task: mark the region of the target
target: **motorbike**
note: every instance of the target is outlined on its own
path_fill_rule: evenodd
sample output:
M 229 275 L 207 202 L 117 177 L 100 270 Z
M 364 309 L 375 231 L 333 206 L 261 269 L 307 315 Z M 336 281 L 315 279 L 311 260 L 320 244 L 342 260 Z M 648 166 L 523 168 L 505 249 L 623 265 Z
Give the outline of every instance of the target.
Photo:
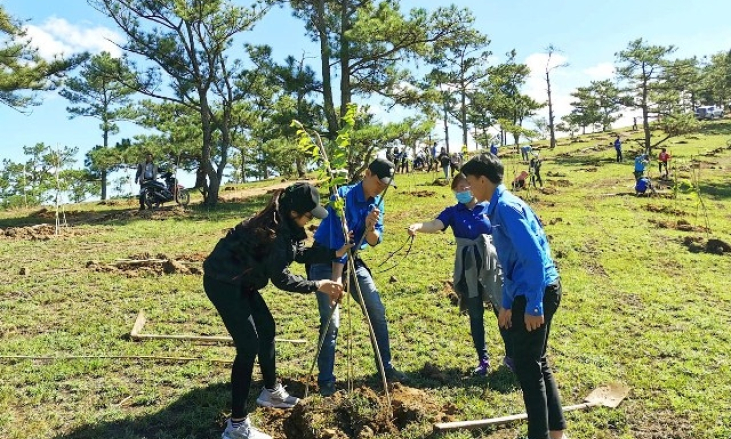
M 178 204 L 184 207 L 188 205 L 190 201 L 190 195 L 187 189 L 183 186 L 179 184 L 177 179 L 170 170 L 161 170 L 160 178 L 164 179 L 164 183 L 157 180 L 148 180 L 142 184 L 142 197 L 147 208 L 149 209 L 158 207 L 162 204 L 167 202 L 174 201 Z

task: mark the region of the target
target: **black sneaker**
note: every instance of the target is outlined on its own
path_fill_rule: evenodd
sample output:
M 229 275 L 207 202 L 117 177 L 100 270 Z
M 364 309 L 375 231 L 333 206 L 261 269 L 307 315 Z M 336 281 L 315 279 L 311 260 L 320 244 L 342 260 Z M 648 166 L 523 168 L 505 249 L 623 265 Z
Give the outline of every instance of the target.
M 392 383 L 397 383 L 395 382 L 403 383 L 407 382 L 408 378 L 406 374 L 397 370 L 396 368 L 387 369 L 385 373 L 387 382 Z
M 324 383 L 319 383 L 319 394 L 324 397 L 328 397 L 333 395 L 336 391 L 335 384 L 334 382 L 326 382 Z

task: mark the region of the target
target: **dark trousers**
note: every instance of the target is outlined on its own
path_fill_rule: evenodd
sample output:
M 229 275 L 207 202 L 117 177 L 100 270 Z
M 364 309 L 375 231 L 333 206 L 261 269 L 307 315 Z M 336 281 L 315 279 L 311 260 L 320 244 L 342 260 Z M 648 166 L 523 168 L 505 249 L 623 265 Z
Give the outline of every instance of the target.
M 668 164 L 669 163 L 660 161 L 658 164 L 659 166 L 659 173 L 663 174 L 662 173 L 663 167 L 665 170 L 665 174 L 668 175 L 669 175 L 668 168 Z
M 525 326 L 524 318 L 526 305 L 525 296 L 517 296 L 513 302 L 512 313 L 512 326 L 510 330 L 512 337 L 516 374 L 521 385 L 528 418 L 528 439 L 549 439 L 549 430 L 564 430 L 566 426 L 558 390 L 546 357 L 546 353 L 552 318 L 559 306 L 561 299 L 561 284 L 558 282 L 546 287 L 543 301 L 545 322 L 539 329 L 528 332 Z
M 542 179 L 540 173 L 540 171 L 534 171 L 534 172 L 531 176 L 531 183 L 533 187 L 536 187 L 536 179 L 539 183 L 541 188 L 542 187 L 543 187 Z
M 621 149 L 617 149 L 616 152 L 616 162 L 621 162 L 623 158 Z
M 246 291 L 237 286 L 216 280 L 205 275 L 203 283 L 207 295 L 216 308 L 234 342 L 236 349 L 236 355 L 231 372 L 232 401 L 231 406 L 231 418 L 245 418 L 248 413 L 245 408 L 246 401 L 248 397 L 254 363 L 258 354 L 265 387 L 272 389 L 276 384 L 275 343 L 274 345 L 275 327 L 274 320 L 264 300 L 258 291 Z

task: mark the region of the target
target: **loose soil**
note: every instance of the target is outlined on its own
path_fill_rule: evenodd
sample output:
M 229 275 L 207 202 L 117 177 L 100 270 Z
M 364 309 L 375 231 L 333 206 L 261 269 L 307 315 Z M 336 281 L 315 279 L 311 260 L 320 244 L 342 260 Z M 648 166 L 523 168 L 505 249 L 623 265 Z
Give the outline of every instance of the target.
M 446 297 L 453 306 L 458 306 L 459 302 L 459 297 L 454 289 L 453 282 L 450 280 L 444 281 L 444 285 L 441 294 Z
M 660 206 L 649 204 L 645 205 L 645 210 L 652 212 L 663 213 L 679 216 L 687 215 L 687 212 L 681 210 L 675 209 L 669 206 Z
M 659 228 L 667 229 L 671 229 L 688 232 L 696 232 L 705 233 L 710 231 L 706 227 L 700 226 L 694 226 L 684 219 L 680 219 L 676 221 L 669 221 L 653 219 L 652 218 L 647 221 L 654 224 Z
M 682 245 L 688 248 L 691 253 L 706 253 L 718 255 L 731 255 L 731 245 L 719 239 L 713 238 L 706 240 L 705 238 L 697 236 L 686 236 L 681 241 Z
M 429 424 L 453 420 L 454 409 L 450 406 L 440 406 L 425 391 L 395 384 L 390 392 L 391 404 L 390 412 L 384 396 L 367 387 L 358 387 L 350 395 L 341 390 L 328 398 L 307 398 L 292 409 L 289 415 L 281 423 L 283 433 L 272 435 L 276 438 L 297 439 L 363 439 L 386 433 L 396 433 L 411 424 L 427 421 Z M 273 414 L 272 424 L 279 424 L 285 412 L 278 410 L 268 410 L 266 415 Z
M 50 224 L 38 224 L 38 225 L 22 227 L 9 227 L 4 229 L 0 228 L 0 238 L 35 240 L 49 240 L 53 238 L 63 237 L 78 236 L 83 235 L 88 232 L 75 229 L 71 227 L 65 226 L 60 227 L 57 235 L 55 226 Z
M 565 187 L 569 187 L 573 185 L 569 180 L 565 179 L 559 179 L 557 180 L 547 180 L 547 184 L 552 186 Z
M 408 195 L 421 198 L 422 197 L 432 197 L 437 194 L 433 191 L 423 190 L 418 190 L 420 191 L 416 191 L 408 192 Z
M 203 261 L 208 255 L 198 252 L 171 258 L 164 254 L 158 254 L 154 256 L 146 252 L 144 253 L 131 255 L 127 258 L 108 264 L 93 260 L 87 261 L 86 268 L 97 272 L 110 273 L 119 273 L 129 277 L 137 277 L 146 275 L 155 276 L 176 274 L 191 275 L 202 275 L 203 271 L 201 266 Z

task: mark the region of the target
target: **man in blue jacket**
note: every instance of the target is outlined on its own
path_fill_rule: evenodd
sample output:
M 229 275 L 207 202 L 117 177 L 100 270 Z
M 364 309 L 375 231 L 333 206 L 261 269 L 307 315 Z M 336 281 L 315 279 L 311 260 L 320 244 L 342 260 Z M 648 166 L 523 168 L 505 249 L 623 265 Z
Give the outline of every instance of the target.
M 381 242 L 383 231 L 383 203 L 380 195 L 389 184 L 394 185 L 393 178 L 395 171 L 395 164 L 383 159 L 375 159 L 369 166 L 362 181 L 352 186 L 343 186 L 338 189 L 339 196 L 345 199 L 345 215 L 348 229 L 352 234 L 352 240 L 357 244 L 365 234 L 361 248 L 352 250 L 358 252 Z M 377 346 L 381 356 L 386 377 L 389 382 L 404 381 L 407 377 L 392 365 L 388 328 L 385 313 L 385 309 L 369 269 L 357 255 L 354 261 L 355 273 L 352 279 L 358 282 L 363 296 L 363 300 L 374 330 Z M 339 310 L 336 309 L 328 326 L 328 320 L 332 307 L 329 295 L 318 291 L 317 296 L 320 315 L 321 332 L 328 327 L 322 348 L 318 358 L 318 383 L 321 396 L 331 396 L 335 391 L 335 379 L 334 370 L 336 345 L 339 323 Z M 314 236 L 315 246 L 322 246 L 328 248 L 341 248 L 345 243 L 340 214 L 335 212 L 328 206 L 329 217 L 322 221 Z M 331 279 L 338 279 L 342 282 L 343 271 L 347 256 L 333 260 L 331 264 L 313 264 L 309 269 L 310 280 Z M 358 301 L 354 284 L 349 293 Z
M 528 439 L 563 439 L 566 426 L 557 386 L 546 358 L 546 353 L 552 318 L 560 304 L 562 290 L 558 272 L 551 257 L 549 245 L 541 223 L 530 207 L 519 198 L 510 193 L 503 184 L 504 168 L 499 159 L 491 154 L 480 154 L 464 165 L 462 170 L 468 181 L 474 195 L 480 202 L 489 201 L 488 216 L 492 225 L 493 238 L 504 277 L 502 304 L 498 320 L 500 327 L 509 329 L 513 345 L 515 371 L 521 385 L 528 418 Z

